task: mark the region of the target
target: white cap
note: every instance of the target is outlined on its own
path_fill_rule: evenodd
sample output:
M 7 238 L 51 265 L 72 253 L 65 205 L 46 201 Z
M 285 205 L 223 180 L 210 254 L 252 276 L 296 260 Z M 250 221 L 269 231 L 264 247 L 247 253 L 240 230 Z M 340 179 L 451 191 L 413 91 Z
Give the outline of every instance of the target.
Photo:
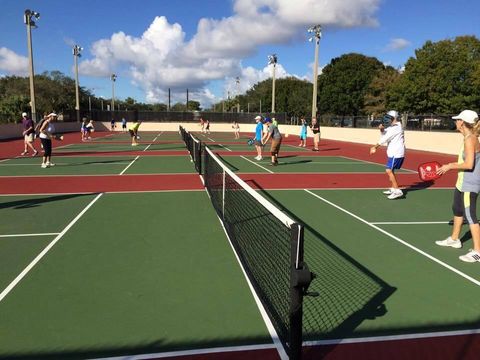
M 462 120 L 467 123 L 472 124 L 476 124 L 474 123 L 478 121 L 478 115 L 475 111 L 469 110 L 463 110 L 459 115 L 455 116 L 454 116 L 451 118 L 456 120 L 458 119 Z
M 398 118 L 399 116 L 398 112 L 394 110 L 391 110 L 386 114 L 393 117 L 394 118 Z
M 27 113 L 25 112 L 23 112 L 22 115 L 22 117 L 27 117 Z
M 50 117 L 57 117 L 57 114 L 53 112 L 48 115 Z
M 263 118 L 260 116 L 256 116 L 255 119 L 257 121 L 261 120 Z

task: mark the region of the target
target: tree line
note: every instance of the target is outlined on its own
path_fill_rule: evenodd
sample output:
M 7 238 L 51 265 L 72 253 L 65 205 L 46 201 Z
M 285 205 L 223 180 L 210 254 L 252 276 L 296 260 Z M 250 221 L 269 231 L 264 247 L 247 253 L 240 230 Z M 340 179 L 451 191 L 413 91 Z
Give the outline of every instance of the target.
M 376 58 L 354 53 L 345 54 L 331 60 L 318 77 L 318 101 L 317 106 L 319 114 L 346 116 L 370 115 L 377 116 L 392 108 L 413 114 L 450 114 L 468 108 L 478 111 L 480 107 L 480 40 L 474 36 L 461 36 L 454 39 L 447 39 L 436 42 L 428 41 L 409 58 L 403 69 L 396 69 L 381 62 Z M 36 100 L 37 112 L 71 110 L 75 108 L 75 81 L 56 70 L 35 76 Z M 290 116 L 307 116 L 311 114 L 312 98 L 312 82 L 292 77 L 276 79 L 275 109 L 277 113 L 286 113 Z M 267 79 L 256 84 L 244 94 L 213 104 L 209 110 L 218 111 L 269 112 L 271 108 L 272 79 Z M 20 112 L 29 110 L 29 83 L 27 77 L 9 76 L 0 78 L 0 113 L 4 119 L 17 119 Z M 167 105 L 162 103 L 152 104 L 141 103 L 129 97 L 124 100 L 115 99 L 116 108 L 144 111 L 167 111 Z M 105 107 L 110 100 L 96 97 L 87 89 L 80 87 L 80 108 L 100 109 L 103 101 Z M 170 111 L 202 110 L 198 101 L 190 100 L 187 107 L 184 103 L 176 103 L 171 107 Z

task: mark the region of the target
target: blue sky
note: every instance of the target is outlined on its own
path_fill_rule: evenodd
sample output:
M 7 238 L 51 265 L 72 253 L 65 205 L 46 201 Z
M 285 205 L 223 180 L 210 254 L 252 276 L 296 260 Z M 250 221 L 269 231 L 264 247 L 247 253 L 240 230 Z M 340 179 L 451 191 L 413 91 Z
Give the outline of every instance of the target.
M 35 72 L 58 70 L 73 78 L 72 44 L 80 44 L 84 49 L 80 63 L 80 85 L 90 89 L 98 96 L 111 97 L 110 73 L 117 73 L 116 96 L 124 99 L 129 96 L 143 102 L 166 102 L 167 89 L 171 88 L 175 100 L 184 100 L 186 87 L 190 89 L 190 98 L 198 100 L 205 106 L 226 96 L 229 90 L 232 94 L 245 91 L 255 83 L 271 76 L 271 70 L 267 66 L 267 56 L 272 53 L 278 54 L 277 77 L 290 75 L 311 79 L 315 45 L 307 41 L 306 27 L 318 23 L 323 24 L 323 35 L 320 46 L 320 67 L 325 66 L 335 57 L 352 52 L 373 56 L 385 63 L 400 68 L 428 40 L 436 41 L 463 35 L 473 35 L 480 37 L 480 2 L 468 0 L 323 0 L 136 0 L 85 0 L 81 1 L 37 0 L 0 0 L 0 75 L 28 75 L 27 60 L 26 29 L 23 20 L 24 9 L 31 9 L 41 13 L 37 29 L 33 30 L 33 41 Z M 240 86 L 234 85 L 237 75 L 240 79 Z

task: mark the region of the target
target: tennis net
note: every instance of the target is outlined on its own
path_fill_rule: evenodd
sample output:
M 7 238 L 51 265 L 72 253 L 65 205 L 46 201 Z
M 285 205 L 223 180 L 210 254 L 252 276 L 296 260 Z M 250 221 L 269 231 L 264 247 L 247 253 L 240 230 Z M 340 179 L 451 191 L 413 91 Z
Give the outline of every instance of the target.
M 205 145 L 203 154 L 204 160 L 203 174 L 205 186 L 210 196 L 213 205 L 222 222 L 232 244 L 271 322 L 286 353 L 290 359 L 300 359 L 302 342 L 302 300 L 313 277 L 303 259 L 303 226 L 287 216 L 253 189 L 223 164 L 220 159 Z
M 196 171 L 200 174 L 202 173 L 202 145 L 201 141 L 197 139 L 184 128 L 181 126 L 179 126 L 179 131 L 186 146 L 190 154 L 192 162 L 194 162 Z

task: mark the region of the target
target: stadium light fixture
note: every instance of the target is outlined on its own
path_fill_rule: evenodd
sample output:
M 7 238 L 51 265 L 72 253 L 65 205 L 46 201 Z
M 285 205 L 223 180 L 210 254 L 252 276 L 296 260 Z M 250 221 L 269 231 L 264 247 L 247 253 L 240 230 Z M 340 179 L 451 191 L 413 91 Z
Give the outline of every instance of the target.
M 312 107 L 312 118 L 316 118 L 317 114 L 317 95 L 318 67 L 319 45 L 322 34 L 321 29 L 322 31 L 321 25 L 316 25 L 309 28 L 308 31 L 312 36 L 308 39 L 311 42 L 315 41 L 315 57 L 313 73 L 313 86 Z
M 276 66 L 278 59 L 276 54 L 273 54 L 268 56 L 268 65 L 273 65 L 272 76 L 272 104 L 271 113 L 274 114 L 275 112 L 275 80 Z
M 32 27 L 37 28 L 35 20 L 38 20 L 40 17 L 40 13 L 29 9 L 24 11 L 24 22 L 27 28 L 27 44 L 29 56 L 30 80 L 30 103 L 32 120 L 36 122 L 36 110 L 35 99 L 34 76 L 33 55 L 32 42 L 31 31 Z
M 73 54 L 74 58 L 75 81 L 75 86 L 76 106 L 75 106 L 77 122 L 80 122 L 80 113 L 79 94 L 79 90 L 78 69 L 78 58 L 81 57 L 81 51 L 83 51 L 83 48 L 78 45 L 74 45 L 72 49 Z

